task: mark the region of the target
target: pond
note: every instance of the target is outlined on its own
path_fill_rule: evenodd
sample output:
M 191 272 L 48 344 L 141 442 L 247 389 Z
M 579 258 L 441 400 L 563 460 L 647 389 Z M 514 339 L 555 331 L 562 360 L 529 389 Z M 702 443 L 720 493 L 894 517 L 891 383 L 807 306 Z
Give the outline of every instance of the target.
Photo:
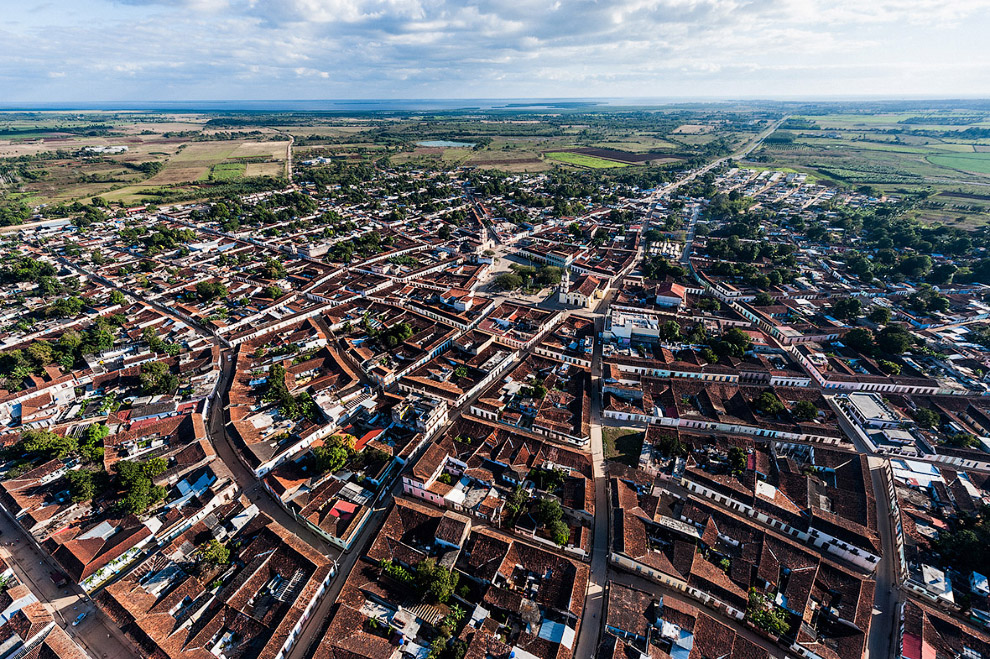
M 420 141 L 415 143 L 419 146 L 430 147 L 438 147 L 447 148 L 454 147 L 471 148 L 477 145 L 475 143 L 461 142 L 445 140 L 430 140 L 428 141 Z

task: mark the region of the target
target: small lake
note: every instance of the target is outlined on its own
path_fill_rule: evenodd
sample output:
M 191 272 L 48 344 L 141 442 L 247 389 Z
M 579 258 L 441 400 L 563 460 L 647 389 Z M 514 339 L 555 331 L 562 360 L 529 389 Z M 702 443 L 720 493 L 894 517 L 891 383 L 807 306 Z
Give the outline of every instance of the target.
M 452 147 L 471 148 L 477 145 L 474 143 L 462 142 L 443 140 L 432 140 L 428 141 L 420 141 L 415 143 L 419 146 L 431 147 L 454 148 Z

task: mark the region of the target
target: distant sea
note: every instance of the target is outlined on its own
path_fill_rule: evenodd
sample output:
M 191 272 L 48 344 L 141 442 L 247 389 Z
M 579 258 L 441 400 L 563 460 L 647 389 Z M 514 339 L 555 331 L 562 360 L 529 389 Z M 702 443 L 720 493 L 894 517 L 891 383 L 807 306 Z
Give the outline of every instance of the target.
M 422 99 L 308 100 L 242 100 L 220 101 L 211 100 L 161 101 L 118 101 L 39 103 L 0 103 L 0 111 L 94 111 L 101 110 L 124 111 L 138 111 L 255 112 L 397 112 L 477 110 L 547 110 L 616 105 L 655 105 L 672 102 L 655 100 L 651 102 L 629 99 Z

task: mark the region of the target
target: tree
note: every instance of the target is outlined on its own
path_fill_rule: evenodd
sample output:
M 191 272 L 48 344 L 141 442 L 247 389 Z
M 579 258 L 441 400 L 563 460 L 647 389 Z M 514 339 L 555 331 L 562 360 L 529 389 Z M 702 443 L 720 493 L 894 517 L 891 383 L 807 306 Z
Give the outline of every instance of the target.
M 284 292 L 280 287 L 275 285 L 267 286 L 263 291 L 264 295 L 270 299 L 275 300 L 283 296 Z
M 70 296 L 61 298 L 57 300 L 45 310 L 47 315 L 54 318 L 66 318 L 75 316 L 79 314 L 85 306 L 84 300 L 76 296 Z
M 963 432 L 959 432 L 947 437 L 943 443 L 946 445 L 957 448 L 973 448 L 979 445 L 977 438 L 971 434 Z
M 890 310 L 888 308 L 876 306 L 871 310 L 868 317 L 871 322 L 880 325 L 886 325 L 890 320 L 892 315 Z
M 663 241 L 663 234 L 659 230 L 655 229 L 651 229 L 646 231 L 643 235 L 643 239 L 647 246 L 656 243 Z
M 933 410 L 926 408 L 917 408 L 913 413 L 913 417 L 919 426 L 926 429 L 932 429 L 938 427 L 941 423 L 941 418 L 939 414 Z
M 687 446 L 681 442 L 675 435 L 663 434 L 654 445 L 654 451 L 667 458 L 680 457 L 686 456 L 688 452 Z
M 860 254 L 851 254 L 846 260 L 846 265 L 850 272 L 856 275 L 866 281 L 871 281 L 873 277 L 872 273 L 873 269 L 872 263 L 867 258 Z
M 669 320 L 659 327 L 659 337 L 662 341 L 669 342 L 677 341 L 680 337 L 680 325 L 675 321 Z
M 97 494 L 96 471 L 81 469 L 79 470 L 69 471 L 65 475 L 73 502 L 78 503 L 90 500 Z
M 719 311 L 721 308 L 721 302 L 717 299 L 713 297 L 703 297 L 694 304 L 695 308 L 702 311 Z
M 168 468 L 168 461 L 163 457 L 156 457 L 146 460 L 142 465 L 143 471 L 148 477 L 153 478 L 157 477 L 165 473 Z
M 930 256 L 922 254 L 918 255 L 908 256 L 901 260 L 897 267 L 898 271 L 910 279 L 916 279 L 924 277 L 932 270 L 932 260 Z
M 753 306 L 759 306 L 761 307 L 773 305 L 775 301 L 770 295 L 763 291 L 759 291 L 754 298 L 752 302 Z
M 769 391 L 764 391 L 759 395 L 755 401 L 755 406 L 758 411 L 768 416 L 775 416 L 784 412 L 787 409 L 775 394 Z
M 913 343 L 913 338 L 909 332 L 899 325 L 886 325 L 877 336 L 876 341 L 877 347 L 884 352 L 893 355 L 899 355 L 904 353 Z
M 537 281 L 543 286 L 550 286 L 559 284 L 561 282 L 563 274 L 563 269 L 555 266 L 542 266 L 537 272 Z
M 832 310 L 835 317 L 842 319 L 850 319 L 858 317 L 860 315 L 862 307 L 860 300 L 854 297 L 840 298 L 832 304 Z
M 806 400 L 802 400 L 797 402 L 792 410 L 792 413 L 797 421 L 808 422 L 816 419 L 818 415 L 818 408 L 810 401 Z
M 552 498 L 541 498 L 537 503 L 534 509 L 534 514 L 538 522 L 545 526 L 548 526 L 562 519 L 563 515 L 563 510 L 559 501 Z
M 727 456 L 730 472 L 734 475 L 742 474 L 746 470 L 747 460 L 747 455 L 740 447 L 734 446 L 730 448 Z
M 94 423 L 87 427 L 83 440 L 79 447 L 79 452 L 86 460 L 96 463 L 101 463 L 104 455 L 103 443 L 105 439 L 109 434 L 109 429 L 104 423 Z
M 62 334 L 57 343 L 59 349 L 70 352 L 74 351 L 82 344 L 82 337 L 76 330 L 69 330 Z
M 941 296 L 934 296 L 929 300 L 928 307 L 929 311 L 945 313 L 950 308 L 951 304 L 948 298 Z
M 53 359 L 53 349 L 51 343 L 44 341 L 33 341 L 28 347 L 26 351 L 28 356 L 33 362 L 39 366 L 44 366 L 50 364 Z
M 515 273 L 507 272 L 508 273 L 503 273 L 495 277 L 494 284 L 498 289 L 505 291 L 510 291 L 518 289 L 522 287 L 524 283 L 522 277 Z
M 276 258 L 266 258 L 264 265 L 260 268 L 260 273 L 264 278 L 273 280 L 282 278 L 286 276 L 287 272 L 284 266 L 280 260 Z
M 843 342 L 852 349 L 864 354 L 871 354 L 875 347 L 875 341 L 873 332 L 865 328 L 854 328 L 844 335 Z
M 117 462 L 114 467 L 124 493 L 119 505 L 125 513 L 138 515 L 144 512 L 154 504 L 164 499 L 167 493 L 165 488 L 154 484 L 153 478 L 162 475 L 167 469 L 167 461 L 163 458 L 154 458 L 144 462 L 128 461 Z
M 902 368 L 900 364 L 884 359 L 878 359 L 877 362 L 878 366 L 886 373 L 892 375 L 900 375 Z
M 228 290 L 226 286 L 217 282 L 212 282 L 202 281 L 197 283 L 195 288 L 197 297 L 200 301 L 207 302 L 220 298 L 225 298 L 228 294 Z
M 758 627 L 777 636 L 783 636 L 789 633 L 791 627 L 787 620 L 786 613 L 774 605 L 763 595 L 757 591 L 755 587 L 751 587 L 749 593 L 749 601 L 745 615 Z
M 743 357 L 747 351 L 752 348 L 751 337 L 737 327 L 732 327 L 721 335 L 718 339 L 710 342 L 710 347 L 720 358 L 731 356 L 739 358 Z
M 77 440 L 72 437 L 59 435 L 49 430 L 27 430 L 22 433 L 20 445 L 24 451 L 49 459 L 63 459 L 75 452 L 78 448 Z
M 566 545 L 570 539 L 570 530 L 566 523 L 562 520 L 557 520 L 546 527 L 547 532 L 552 540 L 558 545 L 562 547 Z
M 113 290 L 110 295 L 109 300 L 111 304 L 116 305 L 125 305 L 127 302 L 127 298 L 121 291 L 117 290 Z
M 166 394 L 174 391 L 178 386 L 178 380 L 176 376 L 171 373 L 169 365 L 161 361 L 155 361 L 142 363 L 139 378 L 143 394 L 148 395 Z
M 933 284 L 942 285 L 950 285 L 956 273 L 960 271 L 956 265 L 949 263 L 941 263 L 934 266 L 928 276 L 927 281 Z
M 328 444 L 314 448 L 313 453 L 316 464 L 316 469 L 319 474 L 334 473 L 343 468 L 347 461 L 349 455 L 347 449 L 339 444 L 332 444 Z
M 215 566 L 220 566 L 229 563 L 230 557 L 230 551 L 225 545 L 215 538 L 212 538 L 198 548 L 199 559 L 208 564 Z
M 459 573 L 439 566 L 434 558 L 427 558 L 417 564 L 415 574 L 415 581 L 419 591 L 429 599 L 443 604 L 447 602 L 456 589 L 459 579 Z

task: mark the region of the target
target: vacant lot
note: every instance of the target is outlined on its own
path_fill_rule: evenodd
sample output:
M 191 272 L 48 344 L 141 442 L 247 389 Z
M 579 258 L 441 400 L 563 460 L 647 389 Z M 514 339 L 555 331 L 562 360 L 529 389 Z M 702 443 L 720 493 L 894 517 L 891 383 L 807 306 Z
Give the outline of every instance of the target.
M 711 127 L 703 124 L 683 124 L 673 131 L 673 134 L 695 134 L 707 132 L 711 130 Z
M 252 162 L 247 164 L 244 174 L 245 177 L 267 176 L 276 177 L 285 176 L 285 167 L 283 162 Z
M 550 152 L 545 154 L 548 159 L 567 164 L 594 169 L 598 169 L 622 167 L 628 166 L 628 163 L 619 162 L 582 154 L 569 152 Z
M 602 426 L 603 448 L 606 459 L 614 460 L 632 467 L 638 466 L 643 443 L 645 435 L 644 431 L 631 428 L 619 428 Z
M 287 141 L 282 141 L 276 142 L 243 142 L 232 152 L 229 158 L 234 159 L 253 158 L 264 157 L 272 159 L 284 159 L 288 143 Z

